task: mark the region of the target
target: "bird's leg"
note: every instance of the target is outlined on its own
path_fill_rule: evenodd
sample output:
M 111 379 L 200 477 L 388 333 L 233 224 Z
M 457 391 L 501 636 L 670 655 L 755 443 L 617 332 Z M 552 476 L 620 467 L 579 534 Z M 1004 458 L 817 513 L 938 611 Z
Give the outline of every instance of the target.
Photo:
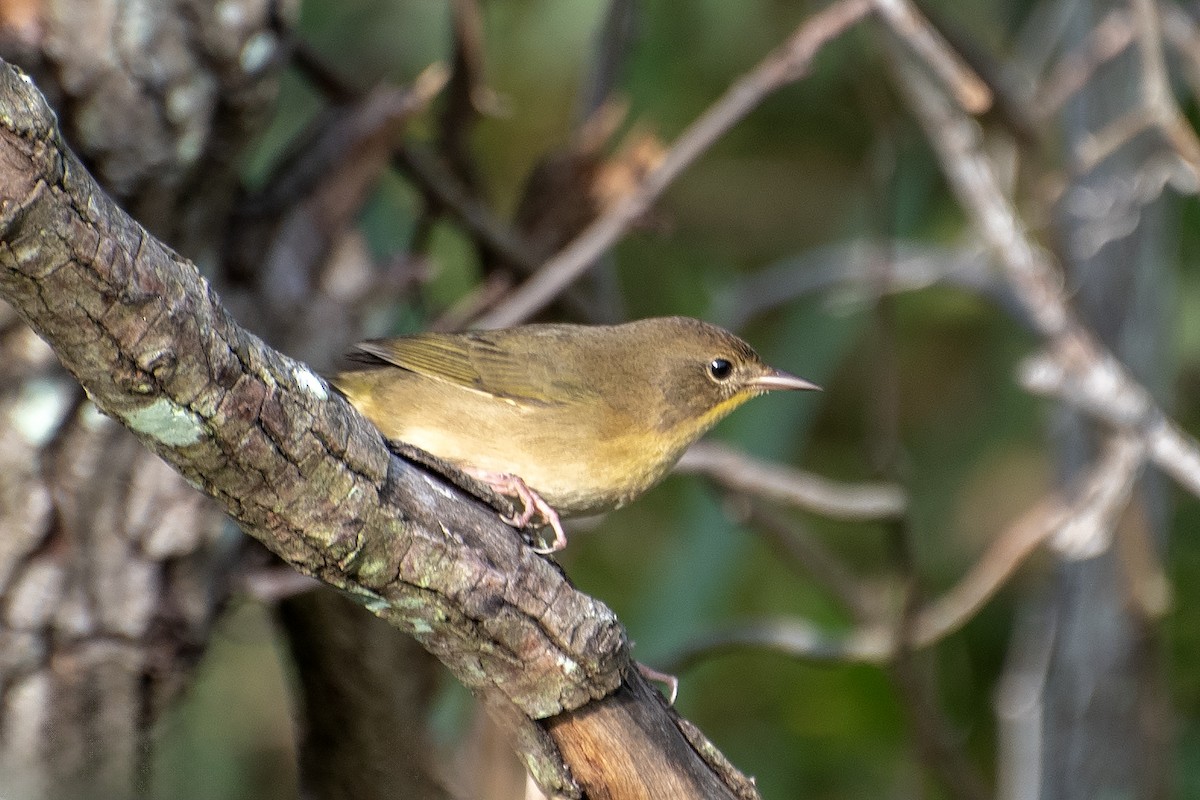
M 554 530 L 554 540 L 546 547 L 533 546 L 533 549 L 540 554 L 549 554 L 563 549 L 568 543 L 557 512 L 518 476 L 510 473 L 498 473 L 465 466 L 463 472 L 487 484 L 499 494 L 519 500 L 522 505 L 522 512 L 511 517 L 505 517 L 505 522 L 518 528 L 525 528 L 536 517 L 540 516 L 543 523 Z
M 557 512 L 520 478 L 515 475 L 458 466 L 407 443 L 388 439 L 387 444 L 390 450 L 398 456 L 433 471 L 487 503 L 501 513 L 506 523 L 523 529 L 537 516 L 541 516 L 543 523 L 554 530 L 555 536 L 549 547 L 534 547 L 535 553 L 550 554 L 566 547 L 566 537 Z M 523 506 L 521 512 L 509 516 L 504 514 L 503 508 L 513 506 L 512 500 L 519 500 Z

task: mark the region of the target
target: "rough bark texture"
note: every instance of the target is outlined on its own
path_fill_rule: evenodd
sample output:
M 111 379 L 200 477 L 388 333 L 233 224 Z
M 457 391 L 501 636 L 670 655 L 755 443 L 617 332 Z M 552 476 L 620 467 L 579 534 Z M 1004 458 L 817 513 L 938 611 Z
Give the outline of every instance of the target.
M 27 78 L 6 67 L 0 75 L 0 293 L 50 345 L 103 412 L 122 421 L 142 442 L 219 503 L 242 527 L 294 566 L 347 592 L 432 651 L 512 729 L 533 774 L 545 789 L 580 796 L 570 774 L 594 796 L 693 797 L 658 790 L 656 786 L 710 786 L 707 797 L 752 796 L 752 788 L 671 713 L 630 669 L 623 630 L 607 607 L 575 591 L 554 565 L 533 553 L 495 514 L 435 478 L 391 456 L 375 431 L 305 366 L 269 349 L 233 322 L 191 264 L 173 254 L 114 206 L 61 143 L 45 103 Z M 641 780 L 648 794 L 603 794 L 603 787 L 620 786 L 633 765 L 592 748 L 574 748 L 571 720 L 587 726 L 589 742 L 635 741 L 649 733 L 662 756 Z M 552 737 L 535 721 L 578 710 Z M 613 695 L 624 679 L 631 687 Z
M 7 447 L 4 438 L 34 434 L 28 421 L 22 426 L 19 405 L 36 401 L 23 396 L 0 402 L 0 491 L 3 495 L 0 546 L 5 573 L 0 576 L 0 721 L 0 773 L 12 797 L 128 797 L 144 776 L 149 746 L 147 720 L 157 718 L 204 644 L 212 614 L 210 575 L 192 562 L 214 562 L 224 524 L 203 499 L 110 419 L 75 401 L 79 387 L 50 378 L 40 386 L 65 405 L 66 420 L 54 429 L 56 438 L 40 458 L 18 464 L 11 461 L 39 453 L 25 442 Z
M 151 232 L 205 264 L 219 244 L 229 209 L 237 194 L 233 160 L 268 111 L 277 91 L 282 32 L 298 10 L 297 0 L 164 0 L 150 3 L 133 0 L 46 0 L 30 4 L 6 4 L 0 11 L 0 54 L 29 71 L 61 114 L 64 135 L 107 191 Z
M 658 800 L 668 798 L 708 798 L 735 797 L 745 800 L 758 797 L 752 782 L 741 776 L 695 728 L 682 721 L 678 732 L 664 735 L 662 716 L 665 700 L 645 682 L 639 680 L 622 686 L 602 703 L 594 703 L 556 716 L 547 722 L 551 735 L 575 773 L 589 800 Z M 710 764 L 711 770 L 662 769 L 665 764 L 684 764 L 698 755 Z
M 9 312 L 0 317 L 0 422 L 12 419 L 19 435 L 0 438 L 0 462 L 12 467 L 0 480 L 1 530 L 18 534 L 0 541 L 0 575 L 0 600 L 8 585 L 36 587 L 18 574 L 54 562 L 55 590 L 38 596 L 40 626 L 17 614 L 0 622 L 6 657 L 0 664 L 0 686 L 43 686 L 60 704 L 0 703 L 0 756 L 0 786 L 29 779 L 22 796 L 67 797 L 103 765 L 103 791 L 122 798 L 135 795 L 153 750 L 152 733 L 165 699 L 188 683 L 193 663 L 207 642 L 209 628 L 230 590 L 228 576 L 246 562 L 247 548 L 220 512 L 114 423 L 104 436 L 77 437 L 93 450 L 74 448 L 71 462 L 57 455 L 71 428 L 96 424 L 94 411 L 58 419 L 83 394 L 37 337 Z M 166 1 L 148 5 L 137 0 L 50 0 L 0 5 L 0 54 L 27 67 L 54 101 L 61 126 L 106 189 L 179 250 L 209 265 L 213 275 L 231 275 L 229 235 L 241 231 L 264 248 L 279 247 L 280 238 L 229 214 L 237 193 L 235 159 L 271 108 L 297 3 L 287 0 Z M 371 770 L 375 784 L 407 797 L 425 794 L 431 765 L 417 757 L 424 730 L 406 723 L 422 714 L 430 699 L 411 692 L 433 659 L 394 627 L 360 623 L 371 616 L 360 608 L 348 624 L 318 612 L 305 624 L 292 614 L 308 648 L 304 685 L 339 679 L 353 661 L 357 677 L 384 696 L 409 699 L 415 704 L 383 703 L 360 694 L 343 697 L 345 716 L 368 718 L 379 727 L 321 728 L 339 721 L 318 713 L 299 726 L 306 765 L 331 761 L 319 746 L 334 744 L 346 752 L 370 753 L 379 731 L 405 731 L 405 744 Z M 278 297 L 288 313 L 255 315 L 260 332 L 291 351 L 327 364 L 327 353 L 313 352 L 312 342 L 338 348 L 358 336 L 354 299 L 320 293 L 317 268 L 293 259 L 290 274 L 263 268 L 262 252 L 248 268 L 261 276 L 236 294 L 243 310 L 276 310 L 263 297 Z M 70 694 L 50 666 L 44 655 L 87 640 L 65 624 L 81 596 L 105 607 L 98 619 L 141 621 L 146 608 L 156 609 L 146 634 L 124 639 L 121 663 L 71 661 L 73 687 L 131 686 L 67 703 Z M 317 181 L 322 194 L 354 195 L 346 176 L 369 188 L 375 176 L 334 163 L 328 170 L 338 181 Z M 94 552 L 137 555 L 105 560 L 104 580 L 123 589 L 114 594 L 97 585 L 87 560 Z M 122 505 L 134 492 L 141 525 L 158 526 L 145 536 L 121 523 Z M 320 226 L 293 225 L 305 235 L 318 228 L 332 237 L 343 231 L 324 203 L 315 210 Z M 360 137 L 343 136 L 338 147 L 367 160 Z M 403 119 L 404 105 L 376 137 L 383 141 Z M 314 205 L 291 194 L 278 213 Z M 384 650 L 405 660 L 359 659 L 360 654 Z M 291 310 L 304 304 L 322 313 L 301 319 Z M 138 476 L 151 470 L 161 485 L 148 488 Z M 335 782 L 304 787 L 320 798 Z M 111 639 L 112 630 L 100 627 L 86 637 Z M 110 510 L 82 515 L 68 510 L 95 506 Z M 42 549 L 37 558 L 25 557 L 35 542 Z M 398 88 L 385 96 L 410 101 Z M 155 545 L 140 553 L 140 536 Z M 41 358 L 31 372 L 30 352 Z
M 145 789 L 153 723 L 188 678 L 224 596 L 239 539 L 219 512 L 112 420 L 99 416 L 41 341 L 4 306 L 0 314 L 0 783 L 14 798 L 132 797 Z M 261 0 L 231 0 L 223 3 L 48 0 L 0 5 L 0 52 L 42 75 L 76 146 L 122 198 L 175 244 L 201 254 L 232 199 L 234 145 L 260 117 L 277 88 L 278 64 L 271 64 L 278 8 Z

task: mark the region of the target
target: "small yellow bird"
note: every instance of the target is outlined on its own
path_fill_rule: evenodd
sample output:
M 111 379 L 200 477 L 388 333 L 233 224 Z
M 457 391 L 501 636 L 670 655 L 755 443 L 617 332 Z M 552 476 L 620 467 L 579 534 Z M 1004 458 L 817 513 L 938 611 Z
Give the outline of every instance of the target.
M 611 326 L 540 324 L 465 333 L 427 333 L 360 343 L 352 357 L 360 364 L 331 378 L 337 389 L 388 438 L 420 448 L 522 502 L 523 512 L 509 522 L 523 528 L 537 516 L 554 530 L 554 541 L 538 552 L 555 552 L 567 544 L 559 518 L 618 508 L 656 484 L 694 441 L 746 400 L 771 390 L 813 390 L 816 385 L 765 365 L 748 344 L 722 328 L 690 318 L 666 316 Z

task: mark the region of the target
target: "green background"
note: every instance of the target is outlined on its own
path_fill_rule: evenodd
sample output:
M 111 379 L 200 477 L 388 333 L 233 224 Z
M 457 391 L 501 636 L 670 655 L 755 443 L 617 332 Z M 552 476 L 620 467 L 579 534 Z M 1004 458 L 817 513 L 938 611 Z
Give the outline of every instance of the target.
M 912 494 L 907 529 L 918 574 L 929 595 L 951 586 L 999 530 L 1052 486 L 1054 457 L 1046 438 L 1048 406 L 1016 387 L 1015 368 L 1038 348 L 1034 336 L 987 301 L 955 289 L 931 288 L 894 296 L 881 311 L 866 288 L 843 286 L 774 308 L 738 330 L 773 364 L 823 385 L 822 395 L 771 396 L 749 403 L 712 434 L 750 453 L 849 481 L 889 478 Z M 873 22 L 829 44 L 806 79 L 772 96 L 693 165 L 655 206 L 653 226 L 624 237 L 612 259 L 629 317 L 683 313 L 722 323 L 743 278 L 839 241 L 899 239 L 935 245 L 962 245 L 963 221 L 922 135 L 890 88 Z M 852 624 L 838 604 L 726 510 L 719 494 L 699 478 L 675 476 L 627 508 L 576 529 L 560 561 L 580 588 L 610 604 L 627 626 L 640 661 L 661 665 L 686 641 L 743 619 L 797 615 L 837 632 Z M 774 653 L 720 655 L 683 673 L 678 707 L 760 786 L 764 798 L 946 797 L 923 767 L 893 677 L 885 668 L 804 663 Z M 231 607 L 193 689 L 164 727 L 168 743 L 158 762 L 156 784 L 162 798 L 294 798 L 289 676 L 266 611 L 247 599 Z M 579 0 L 484 2 L 487 83 L 502 98 L 505 114 L 480 120 L 470 139 L 490 204 L 507 219 L 536 160 L 569 140 L 603 3 Z M 815 6 L 766 0 L 646 3 L 620 85 L 634 121 L 669 143 L 734 81 L 787 36 Z M 364 87 L 382 80 L 404 83 L 449 52 L 448 6 L 432 0 L 305 0 L 301 31 L 339 72 Z M 1020 591 L 1047 581 L 1050 558 L 1036 558 L 963 629 L 921 656 L 933 660 L 938 697 L 974 764 L 990 777 L 996 743 L 993 701 Z M 1175 596 L 1165 623 L 1178 736 L 1177 785 L 1183 797 L 1200 791 L 1200 625 L 1200 551 L 1196 500 L 1177 492 L 1168 567 Z M 1195 202 L 1185 205 L 1172 332 L 1173 395 L 1164 398 L 1187 428 L 1198 431 L 1200 321 Z M 418 328 L 472 289 L 481 270 L 469 242 L 454 224 L 442 222 L 429 253 L 435 274 L 421 298 L 378 321 L 380 332 Z M 896 532 L 885 525 L 832 522 L 810 514 L 787 512 L 895 603 L 900 591 Z M 419 194 L 395 173 L 382 182 L 361 223 L 379 257 L 404 251 L 420 210 Z M 245 162 L 247 182 L 258 183 L 321 102 L 299 76 L 289 75 L 272 125 Z M 982 44 L 1003 56 L 1024 20 L 1025 3 L 940 3 L 940 7 Z M 466 717 L 464 694 L 448 678 L 431 725 L 449 748 Z M 429 136 L 432 117 L 415 123 L 413 137 Z M 895 403 L 878 401 L 894 375 Z

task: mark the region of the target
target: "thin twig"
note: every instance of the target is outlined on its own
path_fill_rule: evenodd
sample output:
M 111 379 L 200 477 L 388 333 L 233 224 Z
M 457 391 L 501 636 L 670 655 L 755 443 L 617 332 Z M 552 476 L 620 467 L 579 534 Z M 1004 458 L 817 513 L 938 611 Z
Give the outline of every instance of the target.
M 1081 54 L 1063 62 L 1063 71 L 1054 93 L 1038 105 L 1040 117 L 1045 119 L 1058 110 L 1067 97 L 1081 89 L 1099 67 L 1125 50 L 1131 42 L 1136 42 L 1141 81 L 1137 107 L 1126 112 L 1086 139 L 1076 154 L 1076 170 L 1086 173 L 1145 131 L 1158 129 L 1191 175 L 1186 182 L 1175 181 L 1176 188 L 1193 193 L 1200 191 L 1200 140 L 1180 110 L 1174 98 L 1163 52 L 1162 22 L 1155 0 L 1131 0 L 1132 13 L 1119 9 L 1110 12 L 1092 31 Z
M 348 99 L 343 99 L 349 87 L 336 90 L 339 79 L 335 73 L 316 73 L 322 64 L 314 56 L 304 62 L 305 74 L 314 73 L 310 79 L 322 86 L 331 86 L 340 103 L 311 132 L 305 140 L 293 144 L 292 151 L 275 169 L 265 186 L 240 204 L 239 212 L 246 216 L 281 215 L 291 209 L 297 198 L 316 193 L 332 172 L 356 156 L 363 140 L 376 135 L 394 119 L 406 120 L 425 110 L 445 86 L 449 76 L 443 64 L 434 62 L 421 71 L 407 88 L 383 85 L 355 93 Z M 297 56 L 308 51 L 297 48 Z
M 1005 529 L 958 583 L 920 611 L 912 632 L 914 646 L 928 646 L 957 630 L 993 596 L 1040 545 L 1050 540 L 1064 540 L 1065 544 L 1108 541 L 1143 461 L 1144 447 L 1136 437 L 1117 435 L 1111 438 L 1108 448 L 1091 470 L 1073 500 L 1065 500 L 1056 493 L 1035 504 Z M 1087 549 L 1081 548 L 1073 553 L 1078 556 L 1087 555 Z
M 632 222 L 641 217 L 680 173 L 772 92 L 804 76 L 821 47 L 867 15 L 871 7 L 868 0 L 840 0 L 804 22 L 782 47 L 770 54 L 755 68 L 741 78 L 683 132 L 659 164 L 648 172 L 634 190 L 613 205 L 499 306 L 475 322 L 476 327 L 497 328 L 521 322 L 544 307 L 588 269 L 625 231 Z
M 676 467 L 678 472 L 704 475 L 716 481 L 725 488 L 797 506 L 834 519 L 861 521 L 897 517 L 904 514 L 907 507 L 906 495 L 897 485 L 886 483 L 860 484 L 841 484 L 801 470 L 757 460 L 726 446 L 712 442 L 699 442 L 687 451 Z
M 998 276 L 991 254 L 976 242 L 957 246 L 941 246 L 897 240 L 885 243 L 852 240 L 815 248 L 782 260 L 739 279 L 716 294 L 713 317 L 731 330 L 738 330 L 760 315 L 807 297 L 824 296 L 827 303 L 840 308 L 870 302 L 872 290 L 893 294 L 923 290 L 935 285 L 946 285 L 970 292 L 994 304 L 1023 325 L 1028 325 L 1023 307 L 1016 301 L 1008 284 Z M 878 276 L 872 288 L 872 264 L 884 255 L 884 247 L 890 258 L 890 267 L 879 286 Z
M 872 4 L 894 33 L 907 43 L 923 59 L 951 93 L 962 108 L 970 114 L 979 114 L 991 108 L 993 97 L 989 87 L 946 42 L 943 36 L 909 0 L 872 0 Z
M 519 233 L 493 213 L 489 207 L 477 199 L 470 189 L 433 155 L 409 142 L 395 151 L 394 164 L 441 205 L 441 210 L 452 214 L 472 235 L 507 261 L 527 272 L 534 272 L 542 263 Z
M 668 662 L 665 668 L 675 674 L 699 662 L 723 653 L 749 649 L 764 650 L 807 661 L 826 662 L 883 664 L 889 659 L 893 650 L 894 635 L 884 626 L 862 627 L 843 633 L 828 631 L 804 619 L 792 618 L 751 622 L 711 633 L 684 646 Z
M 1193 172 L 1196 186 L 1200 189 L 1200 140 L 1175 101 L 1163 51 L 1162 21 L 1158 7 L 1154 0 L 1132 0 L 1139 44 L 1143 84 L 1141 100 L 1146 104 L 1149 115 L 1154 119 L 1174 150 Z
M 901 643 L 912 648 L 927 648 L 957 631 L 1010 580 L 1020 566 L 1044 543 L 1062 539 L 1066 531 L 1074 541 L 1108 541 L 1128 499 L 1129 491 L 1144 460 L 1147 445 L 1136 436 L 1117 433 L 1070 497 L 1054 491 L 1010 524 L 958 582 L 935 600 L 918 607 L 905 631 L 887 623 L 867 624 L 844 635 L 825 633 L 804 621 L 752 623 L 717 633 L 687 647 L 675 661 L 690 664 L 717 651 L 750 647 L 775 650 L 798 658 L 878 663 L 890 662 Z M 1072 555 L 1083 556 L 1089 553 L 1080 550 Z
M 461 180 L 441 161 L 410 141 L 396 147 L 393 157 L 393 166 L 406 174 L 437 207 L 438 213 L 448 213 L 464 226 L 483 251 L 490 252 L 530 274 L 541 265 L 541 260 L 515 230 L 501 219 Z M 293 63 L 310 83 L 331 101 L 341 104 L 354 102 L 366 93 L 340 75 L 329 65 L 303 40 L 297 39 L 292 50 Z M 484 100 L 491 96 L 480 84 L 474 96 L 485 95 Z
M 1082 89 L 1092 78 L 1098 69 L 1126 50 L 1135 39 L 1128 9 L 1116 8 L 1111 10 L 1091 31 L 1079 49 L 1064 56 L 1051 73 L 1041 84 L 1033 102 L 1034 118 L 1044 122 L 1058 112 L 1066 101 Z

